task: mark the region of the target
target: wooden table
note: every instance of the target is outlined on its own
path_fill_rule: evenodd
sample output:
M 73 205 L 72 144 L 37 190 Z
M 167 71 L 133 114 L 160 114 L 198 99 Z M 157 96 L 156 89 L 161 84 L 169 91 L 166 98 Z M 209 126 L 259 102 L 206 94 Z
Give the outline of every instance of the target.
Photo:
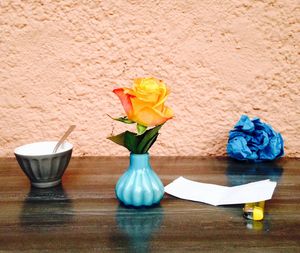
M 283 159 L 276 163 L 256 164 L 239 163 L 224 159 L 181 157 L 151 157 L 151 165 L 166 185 L 179 176 L 184 176 L 193 180 L 224 185 L 235 185 L 268 178 L 279 181 L 272 200 L 266 202 L 265 219 L 261 222 L 246 221 L 242 216 L 242 205 L 216 207 L 196 202 L 181 200 L 165 194 L 160 206 L 147 209 L 130 209 L 120 206 L 114 195 L 114 185 L 127 166 L 128 157 L 99 157 L 97 158 L 73 158 L 63 178 L 63 184 L 58 187 L 46 189 L 31 188 L 28 180 L 19 167 L 15 159 L 0 159 L 0 252 L 147 252 L 300 252 L 300 160 L 292 159 Z

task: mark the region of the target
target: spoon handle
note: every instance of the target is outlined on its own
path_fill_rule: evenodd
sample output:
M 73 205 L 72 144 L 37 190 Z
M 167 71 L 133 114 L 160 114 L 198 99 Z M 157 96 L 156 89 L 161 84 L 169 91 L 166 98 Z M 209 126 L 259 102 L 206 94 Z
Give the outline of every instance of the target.
M 69 128 L 61 138 L 57 144 L 56 145 L 53 151 L 53 153 L 56 153 L 61 144 L 62 144 L 72 131 L 75 129 L 76 125 L 71 125 Z

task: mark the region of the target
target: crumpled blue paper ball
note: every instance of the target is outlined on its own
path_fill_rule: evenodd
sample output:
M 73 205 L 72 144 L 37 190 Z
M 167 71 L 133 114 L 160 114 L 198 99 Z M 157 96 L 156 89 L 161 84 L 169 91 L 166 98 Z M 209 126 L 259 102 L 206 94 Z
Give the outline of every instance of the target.
M 259 118 L 254 118 L 251 121 L 247 115 L 242 115 L 240 119 L 234 127 L 234 129 L 229 132 L 229 137 L 227 147 L 227 152 L 229 156 L 235 159 L 240 160 L 246 160 L 255 162 L 270 161 L 280 157 L 284 155 L 284 142 L 281 134 L 274 131 L 272 127 L 265 123 L 261 122 Z

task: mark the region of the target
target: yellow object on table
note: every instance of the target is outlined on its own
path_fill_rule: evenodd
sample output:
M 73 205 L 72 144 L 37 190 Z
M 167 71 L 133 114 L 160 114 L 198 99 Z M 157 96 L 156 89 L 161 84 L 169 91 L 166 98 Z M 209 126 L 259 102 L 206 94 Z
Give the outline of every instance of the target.
M 246 217 L 246 219 L 257 220 L 255 221 L 262 220 L 264 217 L 264 211 L 265 201 L 261 201 L 261 202 L 250 203 L 246 203 L 243 209 L 245 219 Z

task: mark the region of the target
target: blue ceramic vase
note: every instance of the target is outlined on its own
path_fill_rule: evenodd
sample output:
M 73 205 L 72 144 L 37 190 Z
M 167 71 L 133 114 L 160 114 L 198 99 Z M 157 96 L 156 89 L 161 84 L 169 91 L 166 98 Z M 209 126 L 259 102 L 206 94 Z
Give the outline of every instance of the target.
M 159 203 L 162 198 L 164 194 L 164 187 L 161 181 L 157 175 L 153 170 L 149 162 L 149 154 L 136 154 L 130 153 L 130 162 L 129 166 L 127 170 L 119 179 L 116 185 L 115 189 L 116 195 L 120 202 L 128 206 L 141 207 L 147 206 L 151 206 Z

